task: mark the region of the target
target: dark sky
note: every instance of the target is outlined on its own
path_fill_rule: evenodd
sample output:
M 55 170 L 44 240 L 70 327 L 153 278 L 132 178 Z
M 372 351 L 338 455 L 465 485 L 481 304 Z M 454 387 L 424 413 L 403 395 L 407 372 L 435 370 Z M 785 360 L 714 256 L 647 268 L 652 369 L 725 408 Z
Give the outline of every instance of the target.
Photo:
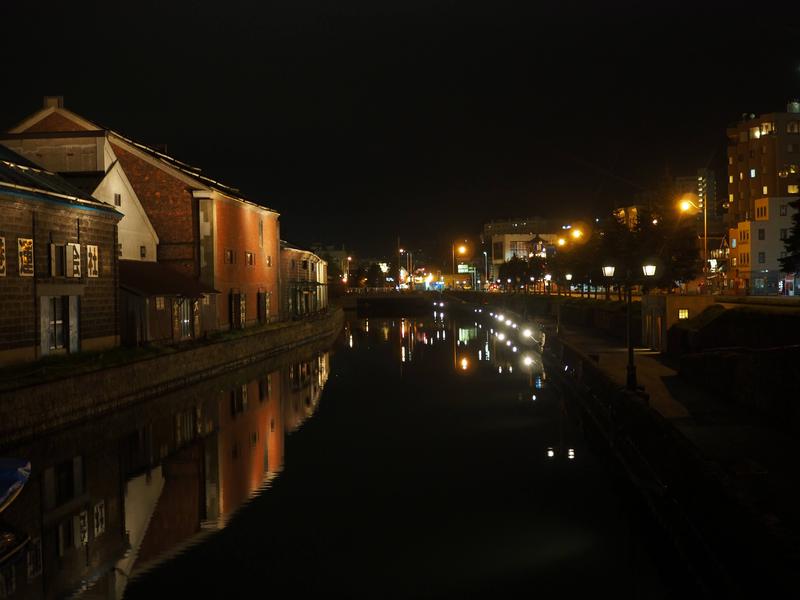
M 733 3 L 702 8 L 695 3 L 461 2 L 429 0 L 313 0 L 186 2 L 147 1 L 75 6 L 65 1 L 58 8 L 18 3 L 6 8 L 1 41 L 6 69 L 0 103 L 1 126 L 9 127 L 40 106 L 43 94 L 63 94 L 68 108 L 144 143 L 166 143 L 170 153 L 280 211 L 283 237 L 297 243 L 344 243 L 362 253 L 390 252 L 397 239 L 445 255 L 452 237 L 478 234 L 485 219 L 533 215 L 575 218 L 597 215 L 657 181 L 665 171 L 691 175 L 699 166 L 723 167 L 726 127 L 743 113 L 781 109 L 789 98 L 800 95 L 800 25 L 795 13 Z

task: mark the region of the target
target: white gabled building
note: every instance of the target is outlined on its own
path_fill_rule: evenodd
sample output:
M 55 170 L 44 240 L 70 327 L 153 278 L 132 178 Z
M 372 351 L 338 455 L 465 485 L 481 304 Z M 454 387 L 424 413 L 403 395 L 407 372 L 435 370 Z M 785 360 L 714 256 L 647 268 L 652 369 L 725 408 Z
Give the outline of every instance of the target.
M 99 200 L 114 207 L 123 217 L 118 226 L 119 259 L 156 261 L 159 239 L 136 194 L 119 163 L 105 130 L 73 113 L 69 112 L 69 122 L 64 124 L 63 131 L 37 131 L 36 124 L 51 115 L 59 116 L 67 111 L 63 107 L 63 97 L 45 97 L 43 110 L 36 113 L 0 137 L 0 143 L 48 171 L 58 173 L 75 186 Z

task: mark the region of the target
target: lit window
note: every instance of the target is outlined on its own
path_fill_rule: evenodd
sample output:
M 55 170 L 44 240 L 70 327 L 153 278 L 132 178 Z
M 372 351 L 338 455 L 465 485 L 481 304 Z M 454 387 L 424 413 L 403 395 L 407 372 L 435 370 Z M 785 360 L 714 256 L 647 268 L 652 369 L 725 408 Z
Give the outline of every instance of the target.
M 734 201 L 734 194 L 730 193 L 729 196 L 729 202 L 733 203 Z
M 794 120 L 792 121 L 788 121 L 787 124 L 786 129 L 787 133 L 796 133 L 800 132 L 800 127 L 798 123 L 798 121 Z
M 764 185 L 766 186 L 763 186 L 762 191 L 763 195 L 768 195 L 768 186 Z
M 743 180 L 743 172 L 740 171 L 739 174 L 739 179 L 740 181 Z
M 230 249 L 226 249 L 224 252 L 224 260 L 225 264 L 234 264 L 235 262 L 235 254 L 234 250 Z
M 796 184 L 788 184 L 787 187 L 787 193 L 792 194 L 796 194 L 800 193 L 800 187 Z
M 682 320 L 684 319 L 688 319 L 689 317 L 689 313 L 688 309 L 679 309 L 678 314 L 678 318 Z
M 255 264 L 255 254 L 251 252 L 245 252 L 246 262 L 247 266 L 254 266 Z
M 157 310 L 164 310 L 165 306 L 165 301 L 164 297 L 158 296 L 155 300 Z
M 728 159 L 728 164 L 731 165 L 734 163 L 734 159 L 733 156 L 729 156 Z
M 759 139 L 760 137 L 761 132 L 759 127 L 758 126 L 750 128 L 750 138 L 753 139 Z
M 734 180 L 733 175 L 729 175 L 729 183 L 733 183 Z
M 272 266 L 272 259 L 271 255 L 268 255 L 267 258 L 267 266 L 270 267 Z
M 756 176 L 756 170 L 755 168 L 751 168 L 750 171 L 750 176 L 751 178 L 755 178 Z

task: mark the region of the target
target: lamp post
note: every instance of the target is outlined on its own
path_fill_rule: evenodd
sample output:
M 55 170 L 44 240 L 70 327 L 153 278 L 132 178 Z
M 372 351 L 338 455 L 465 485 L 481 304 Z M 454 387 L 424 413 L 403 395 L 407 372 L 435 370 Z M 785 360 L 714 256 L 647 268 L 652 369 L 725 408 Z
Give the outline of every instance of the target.
M 702 201 L 702 208 L 687 198 L 684 198 L 679 205 L 680 212 L 686 213 L 692 208 L 703 211 L 703 227 L 704 231 L 703 236 L 703 272 L 707 284 L 708 256 L 707 218 L 707 201 Z
M 483 251 L 484 258 L 485 262 L 485 266 L 484 281 L 488 281 L 489 277 L 488 264 L 488 256 L 487 251 Z
M 626 291 L 626 305 L 627 345 L 628 361 L 626 369 L 626 389 L 632 391 L 636 391 L 638 387 L 634 360 L 633 335 L 632 308 L 632 287 L 633 279 L 629 268 L 626 273 L 625 281 Z M 643 274 L 645 278 L 651 278 L 655 276 L 657 266 L 653 263 L 646 263 L 641 266 Z M 609 280 L 614 277 L 615 270 L 615 266 L 609 264 L 602 267 L 603 275 Z
M 456 245 L 454 242 L 452 245 L 452 273 L 453 289 L 455 289 L 455 284 L 456 270 L 455 263 Z M 467 250 L 465 244 L 460 244 L 457 249 L 459 254 L 461 255 L 465 254 Z

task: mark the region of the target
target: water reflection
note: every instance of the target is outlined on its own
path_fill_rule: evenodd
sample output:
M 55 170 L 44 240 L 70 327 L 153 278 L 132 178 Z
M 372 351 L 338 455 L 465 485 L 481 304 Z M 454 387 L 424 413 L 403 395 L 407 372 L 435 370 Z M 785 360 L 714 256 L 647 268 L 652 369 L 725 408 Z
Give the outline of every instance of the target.
M 3 520 L 32 537 L 25 558 L 0 568 L 0 597 L 52 598 L 87 589 L 97 597 L 122 598 L 128 580 L 222 527 L 242 505 L 266 488 L 283 466 L 285 439 L 314 414 L 329 374 L 329 354 L 325 352 L 263 373 L 256 368 L 158 399 L 128 411 L 16 448 L 4 448 L 2 455 L 29 457 L 33 466 L 31 478 L 14 503 L 2 513 Z

